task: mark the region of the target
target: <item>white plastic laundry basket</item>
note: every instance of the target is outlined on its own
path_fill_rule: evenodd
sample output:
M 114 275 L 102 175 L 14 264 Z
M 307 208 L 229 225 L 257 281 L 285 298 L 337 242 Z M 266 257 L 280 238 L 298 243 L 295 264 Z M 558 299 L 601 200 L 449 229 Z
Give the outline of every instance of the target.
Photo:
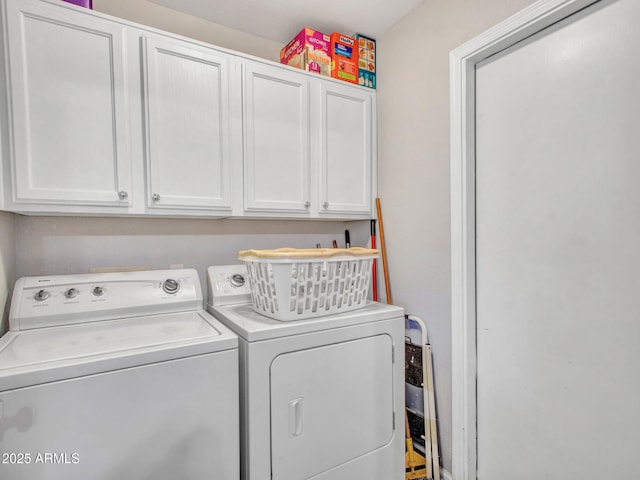
M 274 250 L 247 250 L 239 252 L 238 258 L 246 263 L 252 294 L 253 307 L 256 312 L 281 321 L 299 320 L 348 311 L 363 307 L 366 303 L 371 276 L 372 261 L 379 256 L 377 250 L 354 247 L 346 249 L 298 249 L 286 248 Z

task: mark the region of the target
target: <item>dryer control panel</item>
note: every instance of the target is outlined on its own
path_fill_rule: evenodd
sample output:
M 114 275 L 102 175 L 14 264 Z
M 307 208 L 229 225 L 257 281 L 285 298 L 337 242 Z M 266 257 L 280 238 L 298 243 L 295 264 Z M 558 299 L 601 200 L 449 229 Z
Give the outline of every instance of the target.
M 245 264 L 238 264 L 236 265 L 214 266 L 208 268 L 207 274 L 208 288 L 208 305 L 213 306 L 218 306 L 238 304 L 251 302 L 251 289 Z
M 189 311 L 203 308 L 203 298 L 197 271 L 192 269 L 176 269 L 110 273 L 24 277 L 17 281 L 13 294 L 9 320 L 11 330 L 22 330 L 43 327 L 65 325 L 145 315 Z

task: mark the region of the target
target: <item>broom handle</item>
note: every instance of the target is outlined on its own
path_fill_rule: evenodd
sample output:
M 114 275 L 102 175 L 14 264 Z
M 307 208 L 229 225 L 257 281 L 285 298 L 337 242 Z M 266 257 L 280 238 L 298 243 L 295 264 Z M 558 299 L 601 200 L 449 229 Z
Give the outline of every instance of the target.
M 378 300 L 377 272 L 377 260 L 373 258 L 372 265 L 372 300 L 377 303 Z M 370 222 L 371 230 L 371 248 L 376 250 L 376 220 L 372 219 Z
M 376 204 L 378 221 L 380 237 L 380 246 L 382 254 L 383 267 L 386 293 L 387 304 L 392 304 L 392 300 L 391 296 L 389 278 L 387 261 L 385 240 L 383 222 L 381 208 L 380 198 L 376 198 Z

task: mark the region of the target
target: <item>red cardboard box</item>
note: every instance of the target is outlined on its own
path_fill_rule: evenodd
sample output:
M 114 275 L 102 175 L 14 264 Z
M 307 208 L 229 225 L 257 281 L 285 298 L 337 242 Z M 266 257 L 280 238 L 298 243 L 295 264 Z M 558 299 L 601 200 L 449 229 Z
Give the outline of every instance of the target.
M 328 76 L 330 75 L 331 59 L 329 47 L 330 40 L 329 36 L 309 28 L 305 27 L 280 51 L 280 63 Z

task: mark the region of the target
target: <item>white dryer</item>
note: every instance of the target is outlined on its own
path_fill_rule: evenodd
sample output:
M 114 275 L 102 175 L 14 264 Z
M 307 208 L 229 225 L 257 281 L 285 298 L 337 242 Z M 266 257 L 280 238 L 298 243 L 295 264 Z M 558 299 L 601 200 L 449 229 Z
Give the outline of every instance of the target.
M 235 479 L 239 478 L 239 444 L 237 336 L 204 311 L 201 286 L 196 270 L 181 270 L 32 277 L 20 279 L 15 286 L 10 313 L 10 331 L 0 338 L 0 465 L 0 477 L 13 480 L 160 479 L 172 480 Z
M 239 335 L 241 444 L 241 478 L 245 480 L 349 480 L 361 478 L 371 480 L 404 480 L 404 317 L 402 308 L 374 303 L 352 312 L 304 320 L 282 322 L 268 318 L 253 311 L 248 283 L 244 281 L 246 270 L 244 265 L 209 267 L 208 274 L 209 294 L 208 309 L 215 317 Z

